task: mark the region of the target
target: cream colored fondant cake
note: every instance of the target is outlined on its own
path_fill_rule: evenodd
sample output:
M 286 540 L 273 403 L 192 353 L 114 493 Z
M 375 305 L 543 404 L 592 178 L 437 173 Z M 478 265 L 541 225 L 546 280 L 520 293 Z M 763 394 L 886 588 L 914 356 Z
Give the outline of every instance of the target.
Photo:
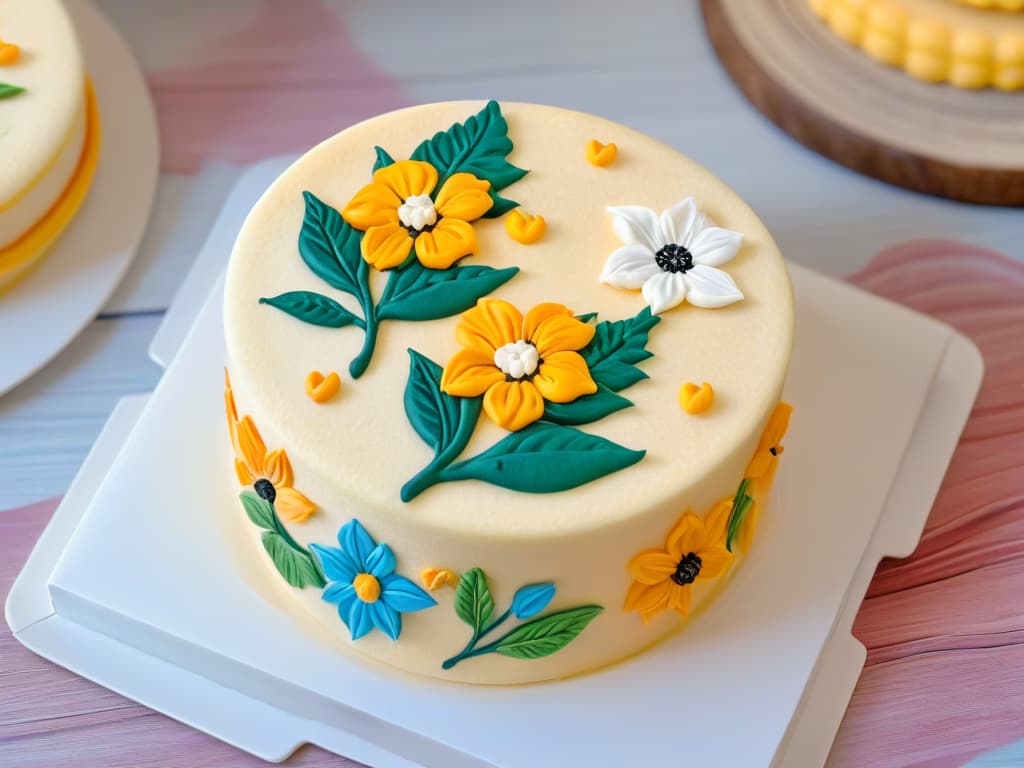
M 55 0 L 0 0 L 0 289 L 15 281 L 44 255 L 76 213 L 86 195 L 92 179 L 99 148 L 99 123 L 95 102 L 87 82 L 78 40 L 63 5 Z
M 251 210 L 232 252 L 225 294 L 228 429 L 235 462 L 223 468 L 243 502 L 228 509 L 252 538 L 255 556 L 290 596 L 321 619 L 343 646 L 406 671 L 467 683 L 525 683 L 588 672 L 638 653 L 680 628 L 717 593 L 750 546 L 776 468 L 790 409 L 780 399 L 790 357 L 794 320 L 791 286 L 784 261 L 762 222 L 725 184 L 675 150 L 617 123 L 564 109 L 516 103 L 451 102 L 400 110 L 359 124 L 318 145 L 284 172 Z
M 948 83 L 960 88 L 973 89 L 992 87 L 1006 91 L 1016 91 L 1024 88 L 1024 14 L 1016 13 L 1024 7 L 1024 0 L 808 0 L 811 8 L 839 37 L 856 46 L 876 61 L 902 69 L 916 78 L 930 83 Z

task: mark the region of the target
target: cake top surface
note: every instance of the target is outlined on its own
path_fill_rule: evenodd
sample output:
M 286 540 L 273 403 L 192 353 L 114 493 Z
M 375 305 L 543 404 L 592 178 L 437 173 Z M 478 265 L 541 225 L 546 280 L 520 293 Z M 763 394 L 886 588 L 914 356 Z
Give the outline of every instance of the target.
M 0 98 L 0 211 L 16 202 L 49 167 L 80 122 L 84 101 L 84 74 L 81 54 L 75 31 L 62 4 L 57 0 L 0 0 L 0 92 L 8 85 L 22 91 Z
M 317 292 L 362 317 L 360 304 L 313 273 L 300 256 L 299 237 L 307 211 L 304 192 L 341 212 L 370 181 L 377 146 L 399 161 L 409 157 L 420 142 L 482 110 L 483 102 L 451 102 L 415 107 L 384 115 L 343 131 L 305 154 L 268 189 L 247 218 L 232 253 L 225 296 L 225 324 L 232 384 L 243 407 L 289 453 L 298 488 L 315 474 L 328 478 L 358 505 L 398 517 L 411 516 L 431 528 L 520 538 L 570 536 L 627 520 L 639 507 L 701 505 L 714 500 L 688 497 L 687 490 L 720 471 L 723 488 L 741 474 L 782 388 L 790 356 L 794 320 L 790 281 L 779 251 L 757 216 L 723 183 L 682 154 L 639 132 L 594 116 L 546 106 L 504 102 L 500 107 L 512 145 L 507 161 L 530 172 L 499 192 L 548 222 L 543 238 L 527 246 L 509 237 L 504 218 L 480 218 L 472 223 L 478 247 L 458 265 L 520 270 L 486 297 L 515 305 L 518 317 L 503 305 L 489 304 L 494 323 L 529 324 L 558 311 L 534 307 L 555 301 L 578 315 L 599 314 L 588 323 L 650 318 L 645 297 L 639 290 L 622 290 L 600 281 L 610 255 L 624 245 L 608 206 L 644 206 L 656 215 L 690 197 L 709 218 L 705 223 L 742 234 L 742 247 L 721 266 L 745 297 L 722 308 L 701 308 L 686 302 L 660 312 L 645 345 L 652 357 L 633 362 L 644 375 L 617 393 L 634 404 L 577 428 L 644 455 L 640 461 L 564 492 L 525 493 L 474 480 L 436 484 L 404 503 L 400 496 L 403 485 L 430 463 L 435 452 L 412 425 L 403 403 L 410 374 L 410 350 L 444 368 L 465 345 L 456 338 L 460 315 L 427 321 L 389 320 L 380 324 L 372 358 L 359 378 L 349 376 L 348 364 L 361 353 L 366 335 L 356 324 L 330 328 L 301 321 L 259 300 L 297 291 Z M 693 416 L 680 408 L 679 389 L 685 382 L 712 382 L 715 398 L 712 412 Z M 479 455 L 510 434 L 482 412 L 462 457 Z M 549 481 L 603 461 L 600 450 L 589 444 L 580 469 L 556 450 L 538 470 Z M 310 371 L 341 373 L 341 392 L 320 404 L 305 394 L 303 382 Z M 530 350 L 510 347 L 494 354 L 507 380 L 537 366 Z M 584 151 L 592 138 L 618 145 L 618 158 L 605 168 L 588 162 Z M 411 193 L 400 216 L 402 225 L 427 227 Z M 381 302 L 388 273 L 369 269 L 370 293 Z M 565 339 L 536 344 L 539 351 L 578 348 L 570 327 Z M 686 253 L 659 251 L 662 262 L 676 270 Z M 353 510 L 326 510 L 328 516 L 347 519 Z M 455 207 L 442 204 L 438 192 L 437 209 L 446 217 Z M 643 218 L 641 207 L 625 212 Z

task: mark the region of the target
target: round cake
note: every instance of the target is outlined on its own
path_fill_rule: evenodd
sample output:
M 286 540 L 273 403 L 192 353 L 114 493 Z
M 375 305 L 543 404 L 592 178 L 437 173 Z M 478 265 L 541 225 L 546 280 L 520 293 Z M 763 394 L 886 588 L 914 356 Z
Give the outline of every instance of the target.
M 993 87 L 1005 91 L 1015 91 L 1024 88 L 1024 15 L 1013 12 L 1024 6 L 1018 0 L 840 0 L 808 0 L 811 8 L 841 38 L 859 48 L 876 61 L 902 69 L 917 79 L 933 83 L 947 83 L 965 89 Z
M 99 150 L 99 121 L 95 100 L 86 78 L 75 30 L 62 4 L 56 0 L 0 0 L 0 289 L 15 281 L 43 256 L 71 220 L 87 194 L 92 179 Z
M 300 158 L 262 196 L 244 223 L 231 257 L 224 298 L 228 374 L 225 397 L 236 484 L 258 558 L 279 573 L 281 587 L 323 620 L 345 646 L 403 670 L 466 683 L 524 683 L 583 673 L 631 656 L 677 630 L 722 587 L 749 547 L 777 465 L 791 408 L 780 400 L 791 352 L 795 313 L 786 265 L 758 216 L 718 179 L 677 151 L 620 124 L 555 107 L 492 102 L 438 103 L 389 113 L 343 131 Z

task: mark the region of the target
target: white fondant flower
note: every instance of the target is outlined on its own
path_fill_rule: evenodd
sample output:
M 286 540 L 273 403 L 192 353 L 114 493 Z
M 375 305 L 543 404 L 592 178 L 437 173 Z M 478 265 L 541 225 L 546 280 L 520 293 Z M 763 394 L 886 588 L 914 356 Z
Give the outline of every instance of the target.
M 742 245 L 742 234 L 715 226 L 707 216 L 699 210 L 694 199 L 689 197 L 658 215 L 651 209 L 640 206 L 617 206 L 607 208 L 613 216 L 613 229 L 625 244 L 609 256 L 600 278 L 602 282 L 623 289 L 640 289 L 654 314 L 659 314 L 685 301 L 702 308 L 720 308 L 743 299 L 743 295 L 730 276 L 718 267 L 731 259 Z

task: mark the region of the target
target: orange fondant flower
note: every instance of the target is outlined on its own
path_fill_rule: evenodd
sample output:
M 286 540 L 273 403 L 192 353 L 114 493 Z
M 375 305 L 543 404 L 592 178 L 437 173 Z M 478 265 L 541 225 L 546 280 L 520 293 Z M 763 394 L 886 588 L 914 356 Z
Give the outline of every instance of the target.
M 475 221 L 490 209 L 493 203 L 488 193 L 490 183 L 469 173 L 455 173 L 447 179 L 436 194 L 432 194 L 438 182 L 438 173 L 432 164 L 420 161 L 404 160 L 376 170 L 372 183 L 362 188 L 343 209 L 342 216 L 352 227 L 365 232 L 361 244 L 362 257 L 377 270 L 387 270 L 403 264 L 413 251 L 422 265 L 434 269 L 446 269 L 461 258 L 474 252 L 477 244 L 475 232 L 469 222 Z
M 293 522 L 303 522 L 315 512 L 317 506 L 293 487 L 293 471 L 285 451 L 280 449 L 269 452 L 256 426 L 250 416 L 239 419 L 228 374 L 225 369 L 225 402 L 229 433 L 235 454 L 235 467 L 239 482 L 246 486 L 252 486 L 257 495 L 273 504 L 276 510 Z
M 733 555 L 725 548 L 725 538 L 733 499 L 728 498 L 717 502 L 705 520 L 689 510 L 685 511 L 669 532 L 663 549 L 650 549 L 636 555 L 628 564 L 628 569 L 634 580 L 625 599 L 624 610 L 639 612 L 645 621 L 670 607 L 685 616 L 689 611 L 691 600 L 691 586 L 694 582 L 717 578 L 723 575 L 733 560 Z
M 567 403 L 597 391 L 586 362 L 577 351 L 589 344 L 595 333 L 594 327 L 576 319 L 566 306 L 555 303 L 543 303 L 531 309 L 524 318 L 514 306 L 502 300 L 481 299 L 475 307 L 464 313 L 455 335 L 464 348 L 450 359 L 443 372 L 440 388 L 448 394 L 461 397 L 484 396 L 483 409 L 493 421 L 509 431 L 517 431 L 542 418 L 545 401 Z
M 757 448 L 743 476 L 749 479 L 753 486 L 753 495 L 757 498 L 762 498 L 769 492 L 778 464 L 778 458 L 783 452 L 782 440 L 787 430 L 793 407 L 787 403 L 781 401 L 775 408 L 761 437 Z

